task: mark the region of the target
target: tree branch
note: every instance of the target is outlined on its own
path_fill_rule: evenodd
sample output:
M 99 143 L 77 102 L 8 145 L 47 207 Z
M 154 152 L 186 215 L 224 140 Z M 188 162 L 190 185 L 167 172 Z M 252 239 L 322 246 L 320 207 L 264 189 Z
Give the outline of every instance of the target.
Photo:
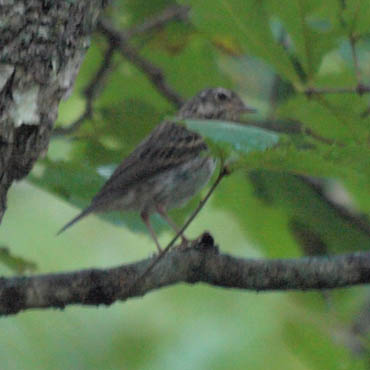
M 178 108 L 180 108 L 184 102 L 183 98 L 167 84 L 165 77 L 162 71 L 156 66 L 142 57 L 140 55 L 137 50 L 128 44 L 127 37 L 106 20 L 102 19 L 98 23 L 98 30 L 106 37 L 108 41 L 116 47 L 124 57 L 132 63 L 146 75 L 156 89 L 166 98 Z
M 0 278 L 0 315 L 16 314 L 21 311 L 33 308 L 63 308 L 70 304 L 93 305 L 109 305 L 118 300 L 124 301 L 130 298 L 144 295 L 152 290 L 182 282 L 193 284 L 201 282 L 220 287 L 259 291 L 272 290 L 287 290 L 330 289 L 370 283 L 370 252 L 361 252 L 329 257 L 314 257 L 298 259 L 276 260 L 238 258 L 220 253 L 214 245 L 212 236 L 206 232 L 191 248 L 176 248 L 170 251 L 161 259 L 144 279 L 139 282 L 137 280 L 157 256 L 133 263 L 109 269 L 92 269 L 65 273 L 40 275 L 24 277 Z
M 71 134 L 78 130 L 85 120 L 91 118 L 93 114 L 93 104 L 97 96 L 103 82 L 106 78 L 111 70 L 111 67 L 115 51 L 120 49 L 117 44 L 111 40 L 109 40 L 109 46 L 106 52 L 99 68 L 95 75 L 86 88 L 83 93 L 86 99 L 86 105 L 83 113 L 72 123 L 65 127 L 58 127 L 54 129 L 53 136 L 59 136 Z M 190 8 L 189 6 L 184 6 L 176 4 L 165 9 L 161 12 L 148 19 L 143 23 L 136 26 L 121 33 L 121 37 L 125 39 L 127 43 L 132 38 L 139 34 L 151 31 L 163 27 L 168 23 L 175 20 L 184 20 L 187 18 Z M 169 101 L 177 105 L 177 100 L 174 102 L 172 97 Z M 136 53 L 136 59 L 130 61 L 134 62 L 137 58 L 137 51 Z M 120 33 L 117 29 L 116 33 Z M 168 94 L 164 97 L 168 98 Z
M 84 90 L 83 93 L 86 99 L 86 103 L 84 111 L 74 122 L 65 127 L 58 127 L 53 130 L 53 136 L 57 136 L 68 135 L 73 133 L 78 130 L 84 121 L 91 118 L 93 114 L 93 104 L 97 96 L 103 82 L 109 73 L 112 65 L 115 48 L 110 45 L 105 53 L 102 61 L 100 66 L 95 75 Z
M 125 32 L 126 38 L 131 38 L 140 34 L 155 30 L 163 27 L 169 22 L 176 20 L 181 20 L 183 21 L 187 19 L 190 8 L 190 6 L 176 4 L 170 6 L 166 8 L 161 12 L 145 20 L 145 22 L 133 27 Z

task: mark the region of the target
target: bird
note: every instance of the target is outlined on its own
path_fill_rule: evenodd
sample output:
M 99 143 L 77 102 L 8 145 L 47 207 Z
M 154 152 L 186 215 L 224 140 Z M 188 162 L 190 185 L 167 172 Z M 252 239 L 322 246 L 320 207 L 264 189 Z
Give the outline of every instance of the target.
M 213 173 L 216 166 L 216 160 L 211 157 L 206 143 L 201 135 L 188 129 L 174 120 L 166 120 L 154 129 L 121 163 L 84 210 L 59 230 L 58 235 L 89 214 L 112 211 L 135 211 L 140 213 L 141 218 L 146 226 L 159 252 L 162 250 L 155 232 L 150 221 L 150 216 L 154 213 L 158 213 L 177 234 L 180 229 L 167 214 L 169 209 L 181 207 L 207 184 Z M 190 99 L 181 107 L 176 116 L 176 120 L 193 119 L 211 119 L 233 121 L 237 121 L 243 113 L 256 111 L 244 103 L 236 92 L 222 87 L 215 87 L 202 90 Z M 185 237 L 181 235 L 183 241 L 187 241 Z

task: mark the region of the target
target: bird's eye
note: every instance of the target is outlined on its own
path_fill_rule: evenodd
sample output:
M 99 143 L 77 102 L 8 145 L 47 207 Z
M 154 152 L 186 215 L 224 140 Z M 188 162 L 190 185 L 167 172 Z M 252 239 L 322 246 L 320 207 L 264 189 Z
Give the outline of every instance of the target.
M 218 92 L 217 95 L 216 94 L 218 100 L 220 101 L 224 101 L 228 99 L 228 95 L 226 93 L 222 92 Z

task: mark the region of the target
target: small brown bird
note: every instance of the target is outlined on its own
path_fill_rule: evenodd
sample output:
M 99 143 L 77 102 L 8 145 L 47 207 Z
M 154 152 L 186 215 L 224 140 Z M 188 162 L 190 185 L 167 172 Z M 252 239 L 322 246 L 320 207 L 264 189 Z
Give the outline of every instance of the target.
M 166 121 L 154 129 L 118 167 L 92 200 L 90 205 L 60 230 L 58 235 L 85 216 L 93 212 L 103 212 L 117 210 L 131 210 L 140 212 L 141 217 L 148 229 L 159 251 L 161 251 L 160 245 L 149 219 L 150 215 L 156 212 L 161 215 L 176 232 L 180 230 L 167 214 L 167 209 L 179 207 L 196 194 L 209 180 L 215 168 L 215 160 L 209 156 L 207 145 L 199 134 L 173 122 Z M 222 119 L 235 122 L 243 112 L 254 112 L 255 110 L 245 105 L 236 93 L 223 87 L 204 89 L 182 106 L 177 115 L 180 119 L 192 118 L 205 119 Z

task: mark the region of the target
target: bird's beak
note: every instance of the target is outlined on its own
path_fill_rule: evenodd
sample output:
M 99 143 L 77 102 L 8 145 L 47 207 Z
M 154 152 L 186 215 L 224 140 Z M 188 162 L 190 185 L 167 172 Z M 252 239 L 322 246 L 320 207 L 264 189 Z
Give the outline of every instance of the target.
M 244 106 L 240 109 L 240 113 L 256 113 L 257 111 L 258 110 L 245 104 L 242 105 Z

